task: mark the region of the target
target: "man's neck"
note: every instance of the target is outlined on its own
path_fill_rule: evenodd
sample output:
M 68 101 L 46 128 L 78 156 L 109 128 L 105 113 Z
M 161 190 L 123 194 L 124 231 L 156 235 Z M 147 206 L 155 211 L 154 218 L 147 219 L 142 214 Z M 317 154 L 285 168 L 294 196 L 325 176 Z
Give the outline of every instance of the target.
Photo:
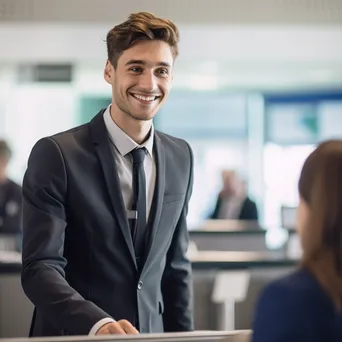
M 118 114 L 112 110 L 112 107 L 110 107 L 110 115 L 112 119 L 119 128 L 124 132 L 133 140 L 140 145 L 148 139 L 152 124 L 152 120 L 145 121 L 141 120 L 136 120 L 132 118 L 125 114 Z

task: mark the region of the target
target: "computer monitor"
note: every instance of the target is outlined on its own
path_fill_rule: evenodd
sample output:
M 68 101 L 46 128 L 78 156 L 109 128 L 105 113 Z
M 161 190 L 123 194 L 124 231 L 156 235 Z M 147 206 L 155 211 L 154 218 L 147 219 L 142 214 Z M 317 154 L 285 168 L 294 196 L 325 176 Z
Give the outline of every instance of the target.
M 250 330 L 245 330 L 241 331 L 233 331 L 229 332 L 221 331 L 202 331 L 188 332 L 174 333 L 152 334 L 130 335 L 125 335 L 79 336 L 47 337 L 28 338 L 2 339 L 0 341 L 3 342 L 106 342 L 110 341 L 117 342 L 249 342 L 251 334 Z

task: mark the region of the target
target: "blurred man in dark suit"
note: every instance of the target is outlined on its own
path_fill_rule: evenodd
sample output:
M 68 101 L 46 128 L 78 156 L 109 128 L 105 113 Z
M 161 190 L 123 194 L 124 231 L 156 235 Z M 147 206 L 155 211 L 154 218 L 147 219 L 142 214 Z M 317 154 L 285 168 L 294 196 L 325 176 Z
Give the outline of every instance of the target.
M 238 176 L 236 172 L 231 170 L 224 170 L 222 173 L 222 179 L 223 187 L 221 191 L 218 196 L 214 210 L 209 219 L 236 220 L 258 220 L 258 213 L 256 203 L 250 199 L 246 193 L 245 184 Z

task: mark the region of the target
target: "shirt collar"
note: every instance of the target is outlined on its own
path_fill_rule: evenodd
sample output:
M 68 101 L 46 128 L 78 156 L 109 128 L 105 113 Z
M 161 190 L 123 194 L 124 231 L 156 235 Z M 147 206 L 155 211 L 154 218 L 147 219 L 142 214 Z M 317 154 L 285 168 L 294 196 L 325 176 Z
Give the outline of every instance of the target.
M 154 133 L 154 127 L 152 123 L 149 137 L 143 144 L 139 145 L 132 139 L 123 131 L 117 125 L 111 117 L 110 112 L 110 104 L 105 111 L 103 115 L 104 121 L 110 138 L 118 150 L 121 155 L 124 156 L 129 153 L 136 148 L 145 147 L 152 158 L 153 153 Z

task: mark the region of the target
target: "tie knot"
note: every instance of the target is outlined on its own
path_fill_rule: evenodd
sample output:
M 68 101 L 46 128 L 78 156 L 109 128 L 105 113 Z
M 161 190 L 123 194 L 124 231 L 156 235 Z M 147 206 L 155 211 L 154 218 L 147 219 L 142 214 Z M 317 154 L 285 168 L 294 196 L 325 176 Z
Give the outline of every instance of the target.
M 142 148 L 137 148 L 132 151 L 131 152 L 133 159 L 133 163 L 137 164 L 142 163 L 144 162 L 145 156 L 146 152 L 145 154 L 146 149 L 144 147 Z

